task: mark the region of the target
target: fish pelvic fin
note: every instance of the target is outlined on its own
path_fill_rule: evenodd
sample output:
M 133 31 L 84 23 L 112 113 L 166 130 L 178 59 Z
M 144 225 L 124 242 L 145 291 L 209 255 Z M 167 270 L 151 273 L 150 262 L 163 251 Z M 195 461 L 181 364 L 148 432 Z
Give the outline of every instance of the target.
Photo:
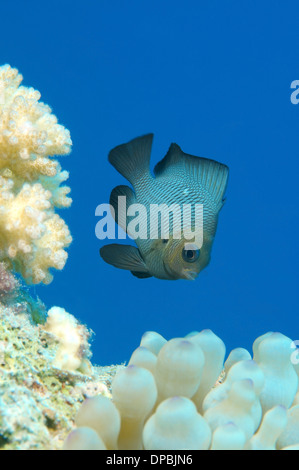
M 136 202 L 135 194 L 131 188 L 125 185 L 121 185 L 114 188 L 111 193 L 109 204 L 113 207 L 114 211 L 115 220 L 118 225 L 127 233 L 127 224 L 128 226 L 127 213 L 128 207 Z M 122 200 L 118 197 L 125 197 L 125 203 L 124 208 L 120 206 Z
M 135 271 L 131 271 L 132 275 L 140 279 L 144 279 L 147 278 L 152 277 L 152 275 L 148 273 L 139 272 Z
M 224 196 L 226 189 L 228 180 L 229 168 L 225 165 L 214 160 L 195 156 L 184 153 L 178 145 L 174 143 L 172 143 L 166 155 L 154 168 L 154 173 L 156 177 L 168 174 L 174 176 L 182 174 L 188 174 L 202 185 L 210 193 L 219 209 L 222 207 L 225 200 Z
M 135 276 L 139 277 L 149 277 L 151 276 L 147 267 L 139 251 L 136 247 L 129 245 L 111 244 L 103 246 L 100 250 L 100 255 L 105 262 L 118 268 L 128 270 L 132 272 Z
M 114 166 L 116 170 L 128 180 L 133 186 L 145 173 L 149 173 L 149 167 L 152 144 L 153 138 L 153 134 L 148 134 L 134 139 L 127 143 L 118 146 L 111 150 L 108 157 L 109 162 Z

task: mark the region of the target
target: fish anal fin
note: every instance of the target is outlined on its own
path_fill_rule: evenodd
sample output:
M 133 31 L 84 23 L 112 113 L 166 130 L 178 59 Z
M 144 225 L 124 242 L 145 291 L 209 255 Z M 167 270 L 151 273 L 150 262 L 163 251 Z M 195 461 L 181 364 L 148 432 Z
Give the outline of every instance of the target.
M 109 161 L 115 168 L 122 175 L 134 186 L 134 183 L 140 179 L 144 174 L 150 172 L 149 168 L 152 143 L 153 139 L 153 134 L 148 134 L 137 138 L 136 138 L 127 143 L 118 146 L 111 150 L 108 157 Z

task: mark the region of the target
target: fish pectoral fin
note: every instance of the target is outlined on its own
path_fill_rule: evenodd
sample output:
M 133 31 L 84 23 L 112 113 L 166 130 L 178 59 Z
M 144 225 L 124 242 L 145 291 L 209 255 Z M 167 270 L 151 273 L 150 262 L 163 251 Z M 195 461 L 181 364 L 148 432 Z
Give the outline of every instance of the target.
M 145 173 L 149 173 L 151 149 L 153 138 L 153 134 L 148 134 L 143 136 L 136 138 L 125 144 L 120 145 L 111 150 L 108 157 L 109 162 L 114 166 L 117 171 L 133 184 Z
M 121 185 L 114 188 L 111 193 L 109 204 L 113 207 L 114 211 L 114 215 L 116 223 L 127 233 L 127 226 L 128 222 L 127 217 L 127 212 L 130 205 L 136 203 L 135 193 L 131 188 L 125 185 Z M 120 203 L 119 197 L 125 197 L 125 203 L 123 209 L 119 205 L 119 201 Z
M 152 277 L 152 275 L 148 273 L 136 271 L 131 271 L 132 275 L 140 279 L 142 279 Z
M 142 258 L 138 248 L 128 245 L 110 244 L 112 245 L 106 245 L 100 249 L 100 255 L 105 262 L 114 266 L 118 268 L 140 273 L 145 274 L 150 274 L 143 259 Z

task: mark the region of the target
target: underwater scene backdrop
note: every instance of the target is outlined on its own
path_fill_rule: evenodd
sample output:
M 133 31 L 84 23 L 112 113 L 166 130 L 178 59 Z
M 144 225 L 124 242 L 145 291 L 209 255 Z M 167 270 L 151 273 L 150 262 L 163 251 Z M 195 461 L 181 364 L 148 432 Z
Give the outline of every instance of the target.
M 145 331 L 154 329 L 167 338 L 182 336 L 194 330 L 209 328 L 222 338 L 228 350 L 240 346 L 250 349 L 254 339 L 267 331 L 277 331 L 298 340 L 298 175 L 299 167 L 298 146 L 299 108 L 291 100 L 291 83 L 299 77 L 297 54 L 299 43 L 297 21 L 299 11 L 298 2 L 290 1 L 287 7 L 279 2 L 220 2 L 176 1 L 126 2 L 53 0 L 50 6 L 33 0 L 5 2 L 0 6 L 2 17 L 0 63 L 18 68 L 24 77 L 23 85 L 40 90 L 44 103 L 49 103 L 62 124 L 71 132 L 73 147 L 70 156 L 60 158 L 61 166 L 70 173 L 69 184 L 73 201 L 71 208 L 59 211 L 72 233 L 73 241 L 68 249 L 69 257 L 64 270 L 55 272 L 51 285 L 30 288 L 48 307 L 57 306 L 64 308 L 96 333 L 92 348 L 94 363 L 104 365 L 120 363 L 128 359 Z M 226 202 L 221 212 L 210 264 L 194 281 L 167 281 L 154 278 L 140 279 L 106 264 L 100 257 L 99 250 L 106 242 L 97 240 L 95 208 L 102 203 L 107 202 L 114 186 L 127 183 L 108 162 L 108 153 L 114 146 L 153 131 L 152 167 L 165 155 L 171 142 L 176 142 L 187 153 L 217 160 L 229 166 L 230 172 Z

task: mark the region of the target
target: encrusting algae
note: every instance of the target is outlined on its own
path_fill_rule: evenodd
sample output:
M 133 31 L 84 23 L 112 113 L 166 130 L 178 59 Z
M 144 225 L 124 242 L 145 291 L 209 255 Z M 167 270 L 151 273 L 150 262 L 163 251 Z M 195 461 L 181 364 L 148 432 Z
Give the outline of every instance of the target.
M 270 332 L 258 338 L 253 345 L 253 355 L 243 348 L 234 349 L 225 360 L 225 345 L 211 330 L 205 330 L 168 341 L 156 332 L 147 332 L 142 338 L 140 345 L 133 353 L 127 366 L 96 367 L 91 364 L 90 330 L 62 308 L 54 306 L 49 311 L 39 299 L 34 299 L 16 275 L 20 274 L 27 284 L 48 283 L 52 280 L 51 268 L 62 269 L 67 259 L 66 247 L 72 242 L 69 229 L 54 209 L 70 206 L 69 187 L 62 185 L 69 175 L 52 156 L 69 154 L 71 143 L 69 132 L 59 124 L 48 106 L 39 101 L 40 92 L 21 86 L 22 77 L 17 70 L 7 65 L 0 67 L 0 450 L 63 449 L 130 449 L 139 450 L 246 449 L 250 450 L 299 449 L 299 425 L 298 356 L 293 341 L 282 334 Z

